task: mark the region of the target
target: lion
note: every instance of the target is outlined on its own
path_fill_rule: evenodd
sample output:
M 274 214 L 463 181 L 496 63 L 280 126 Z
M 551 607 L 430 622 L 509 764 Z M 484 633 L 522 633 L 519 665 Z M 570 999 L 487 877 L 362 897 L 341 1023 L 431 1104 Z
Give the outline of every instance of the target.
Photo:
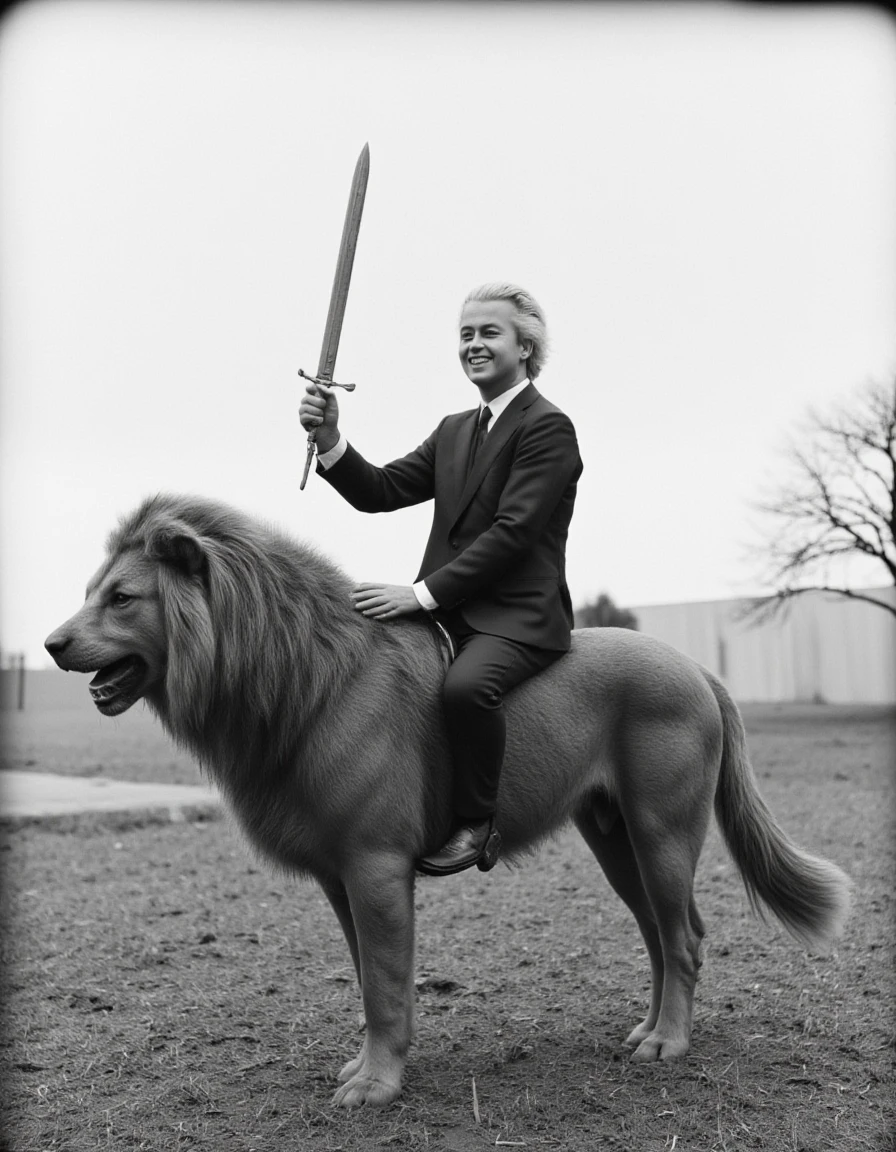
M 191 750 L 223 794 L 252 845 L 276 866 L 317 879 L 333 908 L 349 947 L 360 987 L 367 1027 L 360 1053 L 342 1069 L 333 1102 L 341 1106 L 385 1105 L 398 1097 L 416 1015 L 413 969 L 415 861 L 440 845 L 451 823 L 451 767 L 441 712 L 442 653 L 424 616 L 377 624 L 352 610 L 349 578 L 317 551 L 233 509 L 203 498 L 157 494 L 122 520 L 108 539 L 106 560 L 90 581 L 83 607 L 45 643 L 60 668 L 95 673 L 89 690 L 100 713 L 115 717 L 143 698 L 176 742 Z M 637 922 L 648 951 L 652 983 L 648 1013 L 626 1038 L 636 1062 L 667 1060 L 688 1052 L 703 924 L 692 894 L 695 871 L 713 809 L 755 910 L 769 909 L 801 944 L 825 949 L 840 930 L 849 906 L 849 878 L 835 865 L 799 849 L 779 827 L 757 790 L 738 710 L 720 680 L 672 647 L 628 629 L 575 630 L 570 653 L 507 695 L 508 737 L 496 819 L 508 858 L 515 859 L 572 820 Z

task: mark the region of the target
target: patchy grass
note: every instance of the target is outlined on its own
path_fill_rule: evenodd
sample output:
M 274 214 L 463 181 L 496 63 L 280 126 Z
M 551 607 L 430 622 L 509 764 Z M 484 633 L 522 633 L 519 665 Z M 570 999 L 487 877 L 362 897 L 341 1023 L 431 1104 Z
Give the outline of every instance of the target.
M 3 1083 L 7 1145 L 18 1152 L 94 1149 L 363 1150 L 392 1147 L 460 1152 L 501 1148 L 811 1152 L 889 1149 L 894 1120 L 892 712 L 814 707 L 746 709 L 754 760 L 765 797 L 794 839 L 844 865 L 856 882 L 855 909 L 841 946 L 829 958 L 807 955 L 777 928 L 752 918 L 736 872 L 713 831 L 697 874 L 697 896 L 708 927 L 690 1054 L 670 1065 L 632 1066 L 620 1041 L 646 1009 L 648 969 L 635 925 L 576 834 L 567 831 L 519 869 L 420 882 L 417 895 L 419 1028 L 401 1101 L 380 1112 L 343 1113 L 330 1107 L 335 1072 L 361 1042 L 360 1003 L 346 949 L 328 904 L 312 884 L 273 875 L 251 858 L 228 819 L 166 824 L 142 817 L 101 816 L 8 827 L 5 834 Z M 172 751 L 164 746 L 155 776 L 144 745 L 137 749 L 130 779 L 172 779 Z M 79 747 L 75 724 L 68 745 L 77 770 L 111 758 L 91 729 L 91 752 Z M 37 766 L 62 771 L 64 759 L 42 763 L 39 735 L 31 734 Z
M 196 784 L 201 782 L 201 772 L 192 757 L 173 743 L 143 703 L 137 705 L 121 716 L 113 719 L 104 718 L 89 701 L 86 675 L 84 681 L 84 708 L 46 711 L 2 712 L 3 767 L 24 771 L 52 772 L 78 776 L 99 776 L 137 782 Z

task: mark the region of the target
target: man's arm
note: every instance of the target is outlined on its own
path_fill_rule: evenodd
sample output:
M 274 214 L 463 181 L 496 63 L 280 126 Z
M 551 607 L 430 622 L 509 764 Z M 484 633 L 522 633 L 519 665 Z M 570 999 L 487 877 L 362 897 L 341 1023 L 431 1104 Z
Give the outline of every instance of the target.
M 350 448 L 338 427 L 338 405 L 332 389 L 309 384 L 300 407 L 300 419 L 306 430 L 317 429 L 318 471 L 355 506 L 367 511 L 385 511 L 429 498 L 433 490 L 431 453 L 424 447 L 388 467 L 394 474 L 389 483 L 379 475 L 384 471 L 371 465 L 352 449 L 347 469 L 338 470 L 335 477 L 327 475 L 343 458 Z M 353 606 L 367 616 L 382 620 L 415 613 L 422 609 L 431 610 L 437 606 L 423 581 L 412 587 L 369 583 L 358 585 L 352 592 Z
M 318 452 L 318 473 L 358 510 L 373 513 L 386 512 L 423 502 L 434 496 L 434 474 L 435 442 L 438 429 L 421 445 L 409 454 L 382 467 L 370 464 L 341 434 L 338 424 L 338 406 L 333 389 L 309 383 L 299 409 L 300 420 L 307 431 L 315 429 Z
M 434 432 L 427 440 L 407 455 L 381 467 L 370 464 L 348 441 L 341 457 L 329 468 L 318 467 L 319 474 L 359 511 L 371 513 L 389 512 L 433 499 L 435 488 L 434 478 L 435 436 Z
M 317 454 L 317 459 L 321 468 L 326 471 L 341 459 L 347 447 L 347 442 L 344 436 L 340 435 L 339 439 L 333 448 L 323 452 L 319 450 Z

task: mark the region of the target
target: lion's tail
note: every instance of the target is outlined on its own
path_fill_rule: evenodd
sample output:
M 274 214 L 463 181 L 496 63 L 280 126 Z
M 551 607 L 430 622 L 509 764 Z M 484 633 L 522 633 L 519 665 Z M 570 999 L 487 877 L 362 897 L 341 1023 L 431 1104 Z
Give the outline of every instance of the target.
M 753 908 L 761 915 L 763 903 L 795 938 L 810 949 L 825 951 L 841 930 L 850 906 L 850 880 L 835 864 L 810 854 L 797 847 L 780 828 L 759 792 L 749 758 L 743 723 L 736 705 L 721 682 L 704 670 L 722 713 L 723 745 L 720 775 L 715 797 L 715 809 L 725 842 L 740 872 Z

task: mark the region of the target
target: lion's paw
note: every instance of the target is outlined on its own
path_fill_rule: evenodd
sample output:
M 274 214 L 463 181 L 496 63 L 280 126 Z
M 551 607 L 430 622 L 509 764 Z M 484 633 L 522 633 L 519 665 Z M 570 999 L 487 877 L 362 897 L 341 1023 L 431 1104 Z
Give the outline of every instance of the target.
M 337 1082 L 341 1085 L 345 1083 L 360 1073 L 364 1065 L 366 1057 L 366 1042 L 356 1057 L 344 1065 L 337 1077 Z
M 637 1048 L 652 1032 L 655 1026 L 655 1021 L 652 1021 L 648 1018 L 638 1025 L 626 1038 L 623 1043 L 628 1047 Z
M 401 1088 L 400 1080 L 395 1083 L 378 1078 L 361 1071 L 341 1086 L 334 1095 L 333 1104 L 338 1107 L 353 1108 L 368 1105 L 380 1107 L 390 1104 L 399 1096 Z
M 671 1059 L 685 1055 L 689 1049 L 689 1039 L 685 1037 L 665 1036 L 655 1030 L 640 1042 L 631 1058 L 632 1062 L 639 1063 L 645 1063 Z

